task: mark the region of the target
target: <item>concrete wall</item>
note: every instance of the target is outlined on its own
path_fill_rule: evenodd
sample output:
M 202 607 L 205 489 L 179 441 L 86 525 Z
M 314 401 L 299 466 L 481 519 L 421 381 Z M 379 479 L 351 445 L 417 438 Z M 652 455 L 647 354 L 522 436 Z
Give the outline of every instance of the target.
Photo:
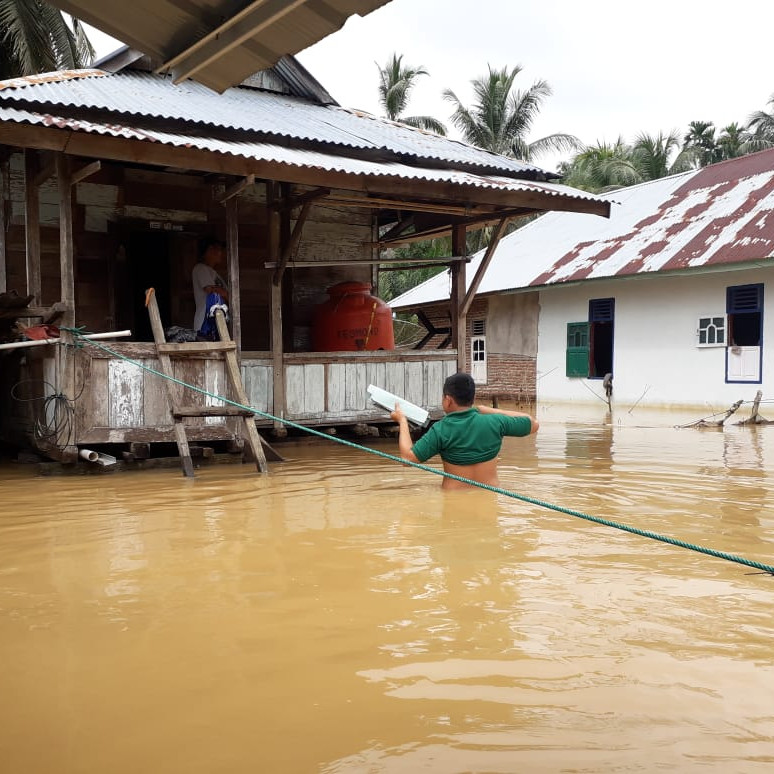
M 502 355 L 511 354 L 534 358 L 537 354 L 538 344 L 537 338 L 538 324 L 538 292 L 509 294 L 492 296 L 488 298 L 487 341 L 489 353 Z
M 764 399 L 774 397 L 774 359 L 771 354 L 774 343 L 774 269 L 763 268 L 685 276 L 638 277 L 625 280 L 600 280 L 569 287 L 558 287 L 541 291 L 537 366 L 538 400 L 580 403 L 599 403 L 588 387 L 603 395 L 601 380 L 566 377 L 566 351 L 567 323 L 587 320 L 589 299 L 615 297 L 614 351 L 613 356 L 614 385 L 613 402 L 620 407 L 637 405 L 663 408 L 680 407 L 726 408 L 739 399 L 751 400 L 759 388 L 764 392 Z M 708 315 L 725 316 L 727 286 L 764 283 L 763 348 L 762 384 L 726 384 L 726 347 L 701 348 L 697 346 L 698 317 Z

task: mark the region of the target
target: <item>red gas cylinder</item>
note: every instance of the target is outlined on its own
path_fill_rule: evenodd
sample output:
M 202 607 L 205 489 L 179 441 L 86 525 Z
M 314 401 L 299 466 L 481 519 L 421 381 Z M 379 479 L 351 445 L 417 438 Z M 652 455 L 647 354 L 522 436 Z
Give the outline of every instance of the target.
M 367 283 L 350 281 L 340 283 L 328 288 L 329 299 L 316 307 L 313 321 L 312 336 L 313 350 L 318 352 L 327 351 L 394 350 L 394 339 L 391 309 L 387 304 L 370 294 L 371 286 Z

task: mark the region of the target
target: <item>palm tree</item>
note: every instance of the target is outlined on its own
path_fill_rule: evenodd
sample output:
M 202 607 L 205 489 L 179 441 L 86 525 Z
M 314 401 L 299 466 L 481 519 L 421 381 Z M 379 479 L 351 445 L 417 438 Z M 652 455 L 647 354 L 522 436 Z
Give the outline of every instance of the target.
M 417 67 L 403 66 L 402 62 L 403 56 L 394 53 L 383 68 L 377 64 L 380 75 L 379 91 L 381 104 L 386 116 L 393 121 L 399 121 L 408 125 L 446 136 L 446 127 L 438 120 L 430 116 L 412 116 L 406 117 L 402 115 L 407 107 L 410 92 L 416 84 L 416 79 L 422 75 L 428 75 L 428 71 L 421 66 Z
M 744 155 L 742 148 L 747 139 L 747 132 L 743 127 L 734 122 L 728 125 L 722 129 L 718 139 L 718 144 L 721 150 L 721 156 L 723 160 L 731 159 Z
M 587 147 L 573 157 L 570 162 L 562 165 L 563 181 L 567 185 L 596 193 L 600 193 L 640 182 L 641 177 L 632 159 L 632 148 L 619 137 L 613 145 L 597 142 L 597 145 Z
M 94 56 L 94 50 L 78 20 L 73 18 L 70 28 L 61 11 L 40 0 L 0 0 L 0 73 L 0 79 L 64 69 L 75 69 L 90 65 Z
M 638 135 L 632 149 L 632 161 L 642 180 L 654 180 L 691 169 L 692 153 L 684 151 L 679 151 L 680 145 L 679 135 L 675 130 L 666 135 L 661 132 L 655 136 L 645 133 Z M 676 150 L 678 151 L 675 160 L 671 160 Z
M 692 121 L 683 139 L 683 151 L 687 154 L 686 158 L 691 158 L 694 164 L 699 167 L 703 167 L 721 160 L 722 156 L 722 149 L 715 136 L 715 127 L 713 122 L 699 121 Z
M 554 134 L 528 143 L 527 137 L 538 114 L 542 103 L 552 92 L 547 82 L 540 79 L 525 91 L 514 91 L 514 81 L 522 68 L 518 65 L 509 71 L 507 67 L 497 71 L 488 64 L 488 74 L 471 81 L 474 92 L 474 101 L 471 107 L 465 107 L 454 92 L 447 89 L 443 97 L 455 105 L 452 120 L 467 142 L 493 152 L 530 161 L 546 151 L 571 151 L 580 149 L 580 143 L 574 136 L 565 134 Z
M 747 127 L 748 136 L 742 146 L 743 153 L 749 153 L 769 148 L 774 147 L 774 94 L 769 99 L 767 105 L 772 108 L 772 112 L 757 111 L 750 116 L 748 120 Z

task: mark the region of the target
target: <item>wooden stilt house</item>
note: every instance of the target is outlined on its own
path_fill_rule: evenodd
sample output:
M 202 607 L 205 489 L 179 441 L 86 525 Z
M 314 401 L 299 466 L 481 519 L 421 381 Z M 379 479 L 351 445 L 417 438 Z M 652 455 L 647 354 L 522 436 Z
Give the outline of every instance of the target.
M 273 416 L 316 426 L 385 420 L 385 414 L 368 403 L 366 389 L 370 382 L 437 411 L 444 376 L 465 367 L 465 319 L 480 278 L 465 292 L 465 232 L 495 223 L 493 250 L 507 220 L 548 208 L 608 216 L 608 202 L 551 183 L 539 168 L 343 107 L 290 55 L 220 95 L 191 80 L 176 84 L 146 57 L 125 48 L 95 69 L 26 77 L 0 83 L 0 291 L 31 297 L 24 310 L 0 310 L 0 316 L 103 331 L 132 330 L 131 338 L 109 344 L 113 351 L 150 365 L 159 363 L 144 302 L 146 288 L 154 287 L 164 326 L 191 327 L 194 311 L 191 277 L 200 236 L 213 234 L 227 243 L 232 329 L 247 395 L 252 406 Z M 25 435 L 53 458 L 72 459 L 80 446 L 173 441 L 170 413 L 158 378 L 97 347 L 45 346 L 0 352 L 0 431 L 6 439 Z M 310 334 L 315 306 L 327 298 L 326 288 L 344 280 L 373 283 L 386 246 L 451 234 L 451 308 L 451 349 L 311 352 Z M 221 358 L 200 353 L 174 361 L 176 376 L 216 394 L 229 394 Z M 188 435 L 194 441 L 238 440 L 232 419 L 207 416 L 186 419 Z M 259 426 L 282 433 L 281 422 L 259 417 Z M 196 394 L 190 398 L 203 404 L 211 399 Z M 58 408 L 68 421 L 51 418 Z

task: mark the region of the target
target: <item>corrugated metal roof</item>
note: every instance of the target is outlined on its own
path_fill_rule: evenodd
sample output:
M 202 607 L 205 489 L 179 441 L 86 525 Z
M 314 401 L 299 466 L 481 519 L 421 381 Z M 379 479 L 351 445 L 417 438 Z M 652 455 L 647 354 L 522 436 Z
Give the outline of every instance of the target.
M 438 183 L 448 183 L 465 188 L 485 188 L 504 192 L 523 193 L 533 192 L 563 200 L 567 199 L 596 202 L 598 197 L 561 185 L 496 176 L 481 176 L 462 170 L 425 168 L 394 162 L 371 161 L 260 142 L 224 140 L 196 134 L 184 134 L 62 117 L 48 114 L 40 114 L 14 108 L 0 107 L 0 122 L 7 121 L 156 143 L 178 147 L 193 148 L 241 157 L 246 159 L 369 177 L 384 177 L 426 181 Z
M 236 3 L 232 0 L 133 0 L 129 3 L 107 0 L 49 0 L 52 4 L 169 66 L 172 71 L 187 74 L 218 92 L 243 81 L 250 74 L 271 67 L 283 54 L 295 54 L 336 31 L 353 15 L 365 16 L 390 0 L 260 0 Z
M 262 137 L 319 144 L 379 154 L 381 158 L 457 166 L 514 177 L 544 179 L 544 173 L 536 166 L 488 152 L 463 143 L 365 113 L 331 105 L 321 105 L 294 97 L 242 87 L 231 88 L 219 95 L 192 80 L 175 86 L 169 77 L 140 72 L 122 72 L 113 74 L 91 70 L 82 77 L 70 70 L 57 80 L 55 73 L 0 83 L 0 104 L 68 118 L 84 118 L 84 111 L 108 111 L 116 116 L 123 116 L 130 125 L 139 117 L 227 130 L 259 133 Z
M 552 285 L 576 281 L 692 269 L 762 260 L 774 257 L 774 150 L 768 150 L 701 169 L 619 190 L 601 197 L 621 204 L 612 208 L 610 219 L 590 218 L 570 212 L 550 212 L 502 239 L 478 290 L 479 294 Z M 444 272 L 391 301 L 392 307 L 405 308 L 449 299 L 449 278 Z M 467 271 L 468 282 L 473 277 L 484 253 L 475 255 Z

